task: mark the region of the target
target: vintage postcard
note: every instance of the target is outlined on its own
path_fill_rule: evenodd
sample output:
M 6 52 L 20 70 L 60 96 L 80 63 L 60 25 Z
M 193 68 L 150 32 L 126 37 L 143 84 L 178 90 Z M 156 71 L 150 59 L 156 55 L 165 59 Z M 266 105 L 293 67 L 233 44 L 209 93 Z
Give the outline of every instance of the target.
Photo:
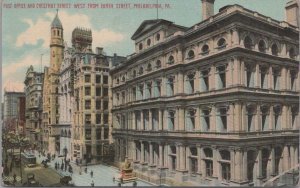
M 68 187 L 72 186 L 103 187 L 111 186 L 120 187 L 168 186 L 185 187 L 218 186 L 275 187 L 299 186 L 299 102 L 300 84 L 299 61 L 299 0 L 103 0 L 1 0 L 1 87 L 0 91 L 2 180 L 0 186 L 21 187 Z

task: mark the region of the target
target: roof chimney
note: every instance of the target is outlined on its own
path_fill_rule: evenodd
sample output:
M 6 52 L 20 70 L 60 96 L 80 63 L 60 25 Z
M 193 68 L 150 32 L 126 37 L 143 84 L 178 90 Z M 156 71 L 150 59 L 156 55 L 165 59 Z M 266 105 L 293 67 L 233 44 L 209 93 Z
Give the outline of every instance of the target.
M 299 27 L 299 3 L 298 5 L 297 0 L 291 0 L 293 1 L 289 1 L 286 5 L 285 9 L 286 15 L 286 22 L 287 22 L 292 25 Z
M 201 0 L 202 2 L 202 20 L 205 20 L 210 17 L 214 15 L 214 1 L 216 0 Z

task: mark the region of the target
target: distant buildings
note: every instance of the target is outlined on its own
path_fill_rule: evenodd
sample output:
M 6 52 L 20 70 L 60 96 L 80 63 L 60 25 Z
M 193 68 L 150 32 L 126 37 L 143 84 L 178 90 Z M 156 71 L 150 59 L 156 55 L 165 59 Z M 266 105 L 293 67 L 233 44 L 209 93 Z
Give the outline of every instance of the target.
M 180 186 L 187 185 L 198 185 L 259 186 L 269 179 L 299 164 L 299 100 L 300 84 L 299 63 L 299 39 L 298 10 L 296 1 L 289 2 L 286 8 L 287 21 L 278 21 L 237 5 L 227 5 L 214 15 L 214 0 L 202 0 L 203 20 L 188 28 L 183 27 L 166 20 L 145 20 L 131 38 L 135 41 L 135 53 L 124 62 L 118 64 L 110 71 L 112 82 L 112 101 L 113 137 L 116 145 L 115 158 L 116 164 L 123 162 L 127 156 L 133 163 L 133 168 L 138 177 L 154 182 Z
M 3 106 L 4 104 L 3 117 L 3 123 L 4 129 L 6 129 L 12 131 L 16 131 L 19 117 L 20 98 L 21 97 L 25 97 L 25 93 L 23 92 L 17 92 L 9 91 L 5 91 L 4 94 L 4 101 Z
M 43 73 L 35 71 L 33 67 L 34 66 L 30 66 L 26 72 L 26 76 L 24 82 L 25 86 L 26 106 L 26 119 L 25 128 L 26 136 L 29 138 L 32 145 L 35 149 L 40 149 L 43 147 L 44 141 L 45 129 L 42 124 L 42 114 L 43 108 L 42 110 L 43 104 L 42 98 L 43 92 Z

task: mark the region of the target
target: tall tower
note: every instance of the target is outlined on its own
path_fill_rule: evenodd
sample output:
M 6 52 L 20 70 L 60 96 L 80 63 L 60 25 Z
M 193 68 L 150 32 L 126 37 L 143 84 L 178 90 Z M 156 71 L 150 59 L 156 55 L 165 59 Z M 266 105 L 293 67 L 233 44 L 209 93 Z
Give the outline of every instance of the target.
M 64 41 L 63 38 L 63 28 L 60 20 L 58 16 L 58 11 L 51 25 L 51 30 L 50 49 L 50 68 L 53 71 L 58 73 L 60 66 L 63 60 Z

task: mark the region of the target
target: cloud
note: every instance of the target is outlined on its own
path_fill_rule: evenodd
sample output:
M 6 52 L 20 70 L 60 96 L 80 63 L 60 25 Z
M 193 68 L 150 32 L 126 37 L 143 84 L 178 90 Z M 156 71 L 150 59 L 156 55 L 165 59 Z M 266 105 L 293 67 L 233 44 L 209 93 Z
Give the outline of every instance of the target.
M 92 23 L 90 19 L 87 15 L 78 13 L 74 14 L 70 14 L 64 11 L 59 11 L 59 17 L 62 23 L 64 31 L 64 39 L 69 45 L 71 42 L 71 38 L 72 32 L 75 27 L 82 27 L 91 29 L 93 34 L 93 46 L 103 46 L 122 41 L 125 39 L 124 34 L 111 30 L 113 29 L 106 28 L 98 29 L 94 28 Z M 23 19 L 22 21 L 28 25 L 28 28 L 17 37 L 16 44 L 17 47 L 21 47 L 24 45 L 36 45 L 41 39 L 43 48 L 49 48 L 50 40 L 50 26 L 52 21 L 56 14 L 52 12 L 47 12 L 35 22 L 31 19 Z
M 24 87 L 23 83 L 25 79 L 25 75 L 27 70 L 30 66 L 31 64 L 34 68 L 34 70 L 40 72 L 41 68 L 41 59 L 40 55 L 35 53 L 32 50 L 30 53 L 17 59 L 12 60 L 4 65 L 2 67 L 3 82 L 2 89 L 6 88 L 7 90 L 14 91 L 23 91 Z M 46 54 L 43 57 L 43 66 L 47 66 L 49 61 L 49 56 L 50 55 Z

